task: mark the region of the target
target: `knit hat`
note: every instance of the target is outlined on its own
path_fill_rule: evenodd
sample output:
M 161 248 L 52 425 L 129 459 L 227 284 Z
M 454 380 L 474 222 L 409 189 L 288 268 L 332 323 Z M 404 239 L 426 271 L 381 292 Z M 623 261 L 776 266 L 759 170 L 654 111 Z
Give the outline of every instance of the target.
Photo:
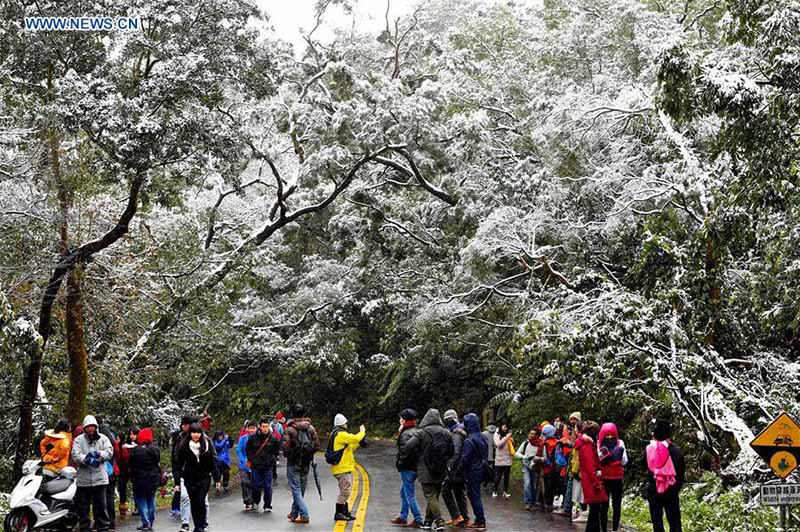
M 542 434 L 547 440 L 547 438 L 551 438 L 555 436 L 556 430 L 554 426 L 549 424 L 542 428 Z
M 418 416 L 417 412 L 414 410 L 409 408 L 405 408 L 400 414 L 400 417 L 404 420 L 408 421 L 411 420 L 416 420 Z
M 573 419 L 573 418 L 577 419 L 578 423 L 582 421 L 582 417 L 581 412 L 574 412 L 570 414 L 569 419 Z
M 279 411 L 275 416 L 275 419 L 280 421 L 284 419 L 284 415 L 283 413 Z
M 341 427 L 347 424 L 348 422 L 347 418 L 344 415 L 340 414 L 336 414 L 335 418 L 334 419 L 334 427 Z
M 458 420 L 458 416 L 457 412 L 453 409 L 450 409 L 445 412 L 443 419 L 445 421 L 452 420 L 456 421 Z

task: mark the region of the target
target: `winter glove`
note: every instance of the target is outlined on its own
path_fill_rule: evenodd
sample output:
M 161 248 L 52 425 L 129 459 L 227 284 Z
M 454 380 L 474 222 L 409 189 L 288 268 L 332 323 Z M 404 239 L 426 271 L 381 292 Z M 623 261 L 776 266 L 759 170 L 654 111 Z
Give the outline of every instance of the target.
M 623 457 L 624 449 L 623 447 L 618 445 L 618 446 L 614 448 L 611 452 L 609 456 L 611 461 L 621 461 Z

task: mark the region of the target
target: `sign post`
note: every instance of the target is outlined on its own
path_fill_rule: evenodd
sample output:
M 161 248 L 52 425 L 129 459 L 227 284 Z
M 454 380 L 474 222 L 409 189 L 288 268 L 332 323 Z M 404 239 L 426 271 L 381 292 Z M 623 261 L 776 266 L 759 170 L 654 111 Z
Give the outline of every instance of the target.
M 800 502 L 800 484 L 788 484 L 786 479 L 798 466 L 800 459 L 800 424 L 786 412 L 782 413 L 754 438 L 750 445 L 757 454 L 768 463 L 773 472 L 780 478 L 779 484 L 769 483 L 761 486 L 761 498 L 762 504 L 779 506 L 781 531 L 786 531 L 787 507 Z

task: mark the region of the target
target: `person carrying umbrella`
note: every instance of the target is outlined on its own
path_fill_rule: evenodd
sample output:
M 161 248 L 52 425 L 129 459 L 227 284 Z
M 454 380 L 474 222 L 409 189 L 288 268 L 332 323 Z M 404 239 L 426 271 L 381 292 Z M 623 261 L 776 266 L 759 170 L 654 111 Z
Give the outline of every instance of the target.
M 365 425 L 361 425 L 357 434 L 347 432 L 347 425 L 348 421 L 344 415 L 338 413 L 334 419 L 334 429 L 332 433 L 326 454 L 326 461 L 332 465 L 331 472 L 338 482 L 339 494 L 337 499 L 334 520 L 339 521 L 347 521 L 356 519 L 350 513 L 348 506 L 348 501 L 352 491 L 353 475 L 355 468 L 355 461 L 354 452 L 360 446 L 366 435 Z

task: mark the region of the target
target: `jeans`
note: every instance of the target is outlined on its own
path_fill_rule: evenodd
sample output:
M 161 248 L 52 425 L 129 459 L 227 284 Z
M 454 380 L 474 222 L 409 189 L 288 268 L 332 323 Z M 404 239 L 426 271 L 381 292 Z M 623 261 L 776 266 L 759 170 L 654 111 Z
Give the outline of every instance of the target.
M 440 505 L 439 500 L 442 488 L 442 483 L 422 483 L 423 493 L 427 503 L 426 511 L 425 522 L 433 524 L 443 522 Z
M 243 503 L 248 506 L 253 505 L 252 492 L 252 473 L 244 470 L 245 469 L 239 469 L 240 486 L 242 495 Z
M 309 513 L 308 508 L 303 498 L 307 485 L 308 475 L 309 471 L 307 467 L 303 468 L 295 465 L 287 465 L 287 478 L 293 501 L 290 513 L 291 517 L 296 517 L 309 518 Z
M 623 489 L 623 479 L 607 479 L 602 481 L 609 498 L 613 510 L 612 523 L 612 530 L 616 531 L 619 529 L 621 514 L 621 508 Z M 608 502 L 604 504 L 603 513 L 606 517 L 606 523 L 603 524 L 602 529 L 604 532 L 607 528 L 607 519 L 609 503 Z
M 679 498 L 677 493 L 673 493 L 668 495 L 651 497 L 648 502 L 654 532 L 665 532 L 663 521 L 664 514 L 665 512 L 670 532 L 682 532 L 681 514 Z
M 402 481 L 400 494 L 401 496 L 401 506 L 400 517 L 404 522 L 407 518 L 410 510 L 416 523 L 423 523 L 423 518 L 417 503 L 415 493 L 415 485 L 417 474 L 415 471 L 400 471 Z
M 568 471 L 567 475 L 566 484 L 562 508 L 565 512 L 571 512 L 573 504 L 573 484 L 574 480 L 571 474 L 570 475 Z
M 537 497 L 538 480 L 539 472 L 537 471 L 533 471 L 529 468 L 523 465 L 522 471 L 523 473 L 523 481 L 524 487 L 523 496 L 523 500 L 526 506 L 535 504 Z
M 449 478 L 443 483 L 442 497 L 452 519 L 456 518 L 460 515 L 465 521 L 468 520 L 468 512 L 467 499 L 465 491 L 465 486 L 463 482 L 452 482 Z
M 272 508 L 272 502 L 273 492 L 272 485 L 272 466 L 268 466 L 262 469 L 252 468 L 252 503 L 257 506 L 261 500 L 262 490 L 264 494 L 264 508 Z
M 180 502 L 180 511 L 182 524 L 189 524 L 190 519 L 190 515 L 194 515 L 191 511 L 191 502 L 189 492 L 186 488 L 183 478 L 181 479 Z M 209 504 L 206 489 L 205 506 L 207 514 L 208 512 Z
M 154 491 L 145 495 L 138 495 L 134 492 L 134 501 L 139 509 L 142 525 L 146 527 L 152 527 L 155 519 L 156 501 L 155 502 L 156 494 Z
M 191 515 L 194 522 L 194 532 L 205 532 L 208 515 L 207 496 L 211 481 L 211 478 L 205 478 L 196 482 L 186 485 L 186 489 L 190 502 Z
M 90 532 L 93 530 L 91 521 L 89 517 L 90 508 L 91 506 L 97 532 L 103 532 L 108 531 L 110 526 L 106 507 L 108 485 L 99 485 L 101 486 L 83 487 L 78 487 L 75 496 L 75 503 L 80 525 L 81 532 Z
M 468 496 L 474 512 L 476 524 L 485 524 L 486 522 L 481 496 L 481 481 L 479 478 L 473 479 L 468 478 L 466 484 Z

